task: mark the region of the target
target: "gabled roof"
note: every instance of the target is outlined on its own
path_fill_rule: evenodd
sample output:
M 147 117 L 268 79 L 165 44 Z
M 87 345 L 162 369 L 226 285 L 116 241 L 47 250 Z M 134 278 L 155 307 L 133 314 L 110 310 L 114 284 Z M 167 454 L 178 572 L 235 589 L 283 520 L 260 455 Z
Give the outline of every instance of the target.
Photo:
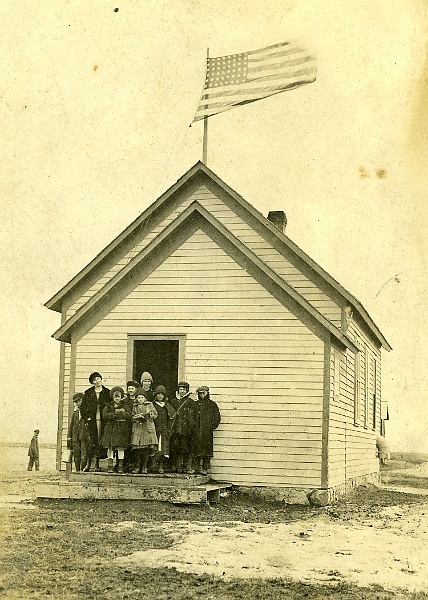
M 157 254 L 161 246 L 169 245 L 171 239 L 177 239 L 179 231 L 185 232 L 188 238 L 197 229 L 202 229 L 209 235 L 214 236 L 219 244 L 227 253 L 235 255 L 248 272 L 259 278 L 269 278 L 270 290 L 274 289 L 274 294 L 280 297 L 281 293 L 286 295 L 289 301 L 305 312 L 307 316 L 315 321 L 345 347 L 356 353 L 358 349 L 351 340 L 316 309 L 260 259 L 203 207 L 198 202 L 194 202 L 186 209 L 171 223 L 144 249 L 138 254 L 101 289 L 89 300 L 65 323 L 56 331 L 53 337 L 62 341 L 70 341 L 70 335 L 72 330 L 87 317 L 97 312 L 106 300 L 116 295 L 116 291 L 126 289 L 125 280 L 135 279 L 142 264 L 147 272 L 151 272 L 149 264 Z
M 391 347 L 362 304 L 339 283 L 257 210 L 224 182 L 210 169 L 203 163 L 199 161 L 190 169 L 136 219 L 81 271 L 67 284 L 45 304 L 47 308 L 61 312 L 63 300 L 87 277 L 115 252 L 119 245 L 138 231 L 141 226 L 148 221 L 161 206 L 181 190 L 195 181 L 204 184 L 215 184 L 239 206 L 260 228 L 261 233 L 269 236 L 270 240 L 274 240 L 276 249 L 283 252 L 291 253 L 299 259 L 347 302 L 358 313 L 371 332 L 384 348 L 391 351 Z M 108 287 L 123 272 L 125 274 L 130 263 L 104 287 Z M 90 306 L 93 299 L 98 296 L 102 289 L 95 297 L 87 302 L 74 316 L 78 315 L 86 305 Z M 54 335 L 62 337 L 59 332 L 69 323 L 71 319 Z M 294 289 L 294 293 L 300 296 Z

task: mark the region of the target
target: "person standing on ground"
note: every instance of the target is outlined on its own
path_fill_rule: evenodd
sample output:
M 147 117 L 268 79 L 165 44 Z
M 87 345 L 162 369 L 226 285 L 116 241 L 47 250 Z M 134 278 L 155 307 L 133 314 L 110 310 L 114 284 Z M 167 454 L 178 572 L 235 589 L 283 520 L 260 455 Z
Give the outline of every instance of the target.
M 32 471 L 33 465 L 35 466 L 35 470 L 39 472 L 39 446 L 38 439 L 39 431 L 40 430 L 36 429 L 30 443 L 28 452 L 29 460 L 27 471 Z
M 94 471 L 100 471 L 100 467 L 99 462 L 102 449 L 100 443 L 103 431 L 104 422 L 103 411 L 107 403 L 110 399 L 110 390 L 102 384 L 102 377 L 100 373 L 94 372 L 89 377 L 89 381 L 93 386 L 85 391 L 81 409 L 82 416 L 88 424 L 89 431 L 91 442 L 91 449 L 87 464 L 83 471 L 89 471 L 91 466 L 92 458 L 95 457 L 95 464 Z
M 210 398 L 209 389 L 207 386 L 201 386 L 196 390 L 198 398 L 195 404 L 194 421 L 194 425 L 192 433 L 192 454 L 194 462 L 194 468 L 196 473 L 207 474 L 211 467 L 210 460 L 213 455 L 213 432 L 219 426 L 221 419 L 220 412 L 217 404 Z
M 388 442 L 383 435 L 377 434 L 376 439 L 376 444 L 379 461 L 381 465 L 385 465 L 387 459 L 390 459 L 390 447 Z

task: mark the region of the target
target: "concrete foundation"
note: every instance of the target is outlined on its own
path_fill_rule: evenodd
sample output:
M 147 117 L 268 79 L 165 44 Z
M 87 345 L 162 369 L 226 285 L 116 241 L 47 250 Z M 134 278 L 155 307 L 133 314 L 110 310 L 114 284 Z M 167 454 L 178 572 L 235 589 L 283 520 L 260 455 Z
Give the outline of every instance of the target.
M 267 501 L 277 501 L 292 505 L 303 505 L 322 506 L 336 501 L 341 497 L 351 492 L 360 485 L 367 484 L 380 485 L 381 481 L 380 472 L 376 472 L 349 479 L 342 484 L 324 489 L 320 488 L 316 489 L 305 489 L 274 487 L 261 487 L 239 486 L 240 492 L 257 498 L 261 498 Z
M 121 500 L 150 500 L 163 501 L 180 504 L 219 503 L 221 491 L 231 487 L 230 485 L 209 481 L 209 477 L 184 475 L 138 475 L 95 473 L 73 473 L 68 477 L 56 482 L 40 482 L 36 484 L 35 492 L 38 498 L 55 499 L 79 499 L 101 500 L 108 499 Z
M 350 478 L 342 484 L 332 487 L 328 489 L 329 499 L 329 503 L 333 502 L 337 500 L 342 496 L 347 494 L 351 492 L 361 485 L 366 484 L 381 485 L 381 472 L 375 472 L 368 474 L 362 475 L 354 478 Z

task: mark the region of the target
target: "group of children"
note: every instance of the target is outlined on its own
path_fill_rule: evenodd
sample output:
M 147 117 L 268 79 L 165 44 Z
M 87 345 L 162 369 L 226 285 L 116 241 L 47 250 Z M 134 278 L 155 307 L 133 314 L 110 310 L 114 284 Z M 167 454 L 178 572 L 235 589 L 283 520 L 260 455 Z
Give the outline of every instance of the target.
M 73 397 L 75 408 L 69 425 L 67 445 L 73 454 L 76 471 L 90 471 L 94 459 L 94 471 L 101 471 L 99 460 L 107 455 L 108 472 L 126 472 L 144 474 L 150 472 L 164 473 L 165 468 L 170 472 L 207 474 L 210 469 L 210 460 L 213 455 L 213 432 L 220 423 L 220 414 L 217 404 L 210 398 L 208 386 L 201 386 L 196 390 L 197 398 L 192 397 L 187 381 L 178 383 L 175 397 L 169 400 L 165 386 L 159 385 L 152 391 L 153 378 L 150 373 L 144 372 L 141 377 L 141 384 L 133 380 L 127 382 L 126 394 L 122 387 L 116 386 L 110 390 L 103 385 L 101 373 L 95 372 L 90 375 L 89 380 L 92 385 L 85 393 L 76 393 Z

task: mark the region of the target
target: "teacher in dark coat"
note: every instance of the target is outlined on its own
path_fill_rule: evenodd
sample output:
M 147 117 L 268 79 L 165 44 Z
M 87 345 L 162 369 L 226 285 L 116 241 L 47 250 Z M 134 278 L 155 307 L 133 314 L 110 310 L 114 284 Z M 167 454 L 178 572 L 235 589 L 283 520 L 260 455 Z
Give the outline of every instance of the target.
M 102 384 L 102 377 L 100 373 L 94 372 L 89 377 L 89 382 L 93 385 L 84 392 L 84 396 L 81 407 L 81 414 L 83 419 L 87 422 L 91 443 L 91 454 L 88 458 L 88 463 L 84 470 L 89 471 L 91 466 L 92 458 L 95 458 L 95 464 L 94 471 L 100 471 L 99 461 L 101 452 L 104 452 L 100 445 L 104 424 L 103 411 L 107 403 L 110 399 L 110 390 Z

